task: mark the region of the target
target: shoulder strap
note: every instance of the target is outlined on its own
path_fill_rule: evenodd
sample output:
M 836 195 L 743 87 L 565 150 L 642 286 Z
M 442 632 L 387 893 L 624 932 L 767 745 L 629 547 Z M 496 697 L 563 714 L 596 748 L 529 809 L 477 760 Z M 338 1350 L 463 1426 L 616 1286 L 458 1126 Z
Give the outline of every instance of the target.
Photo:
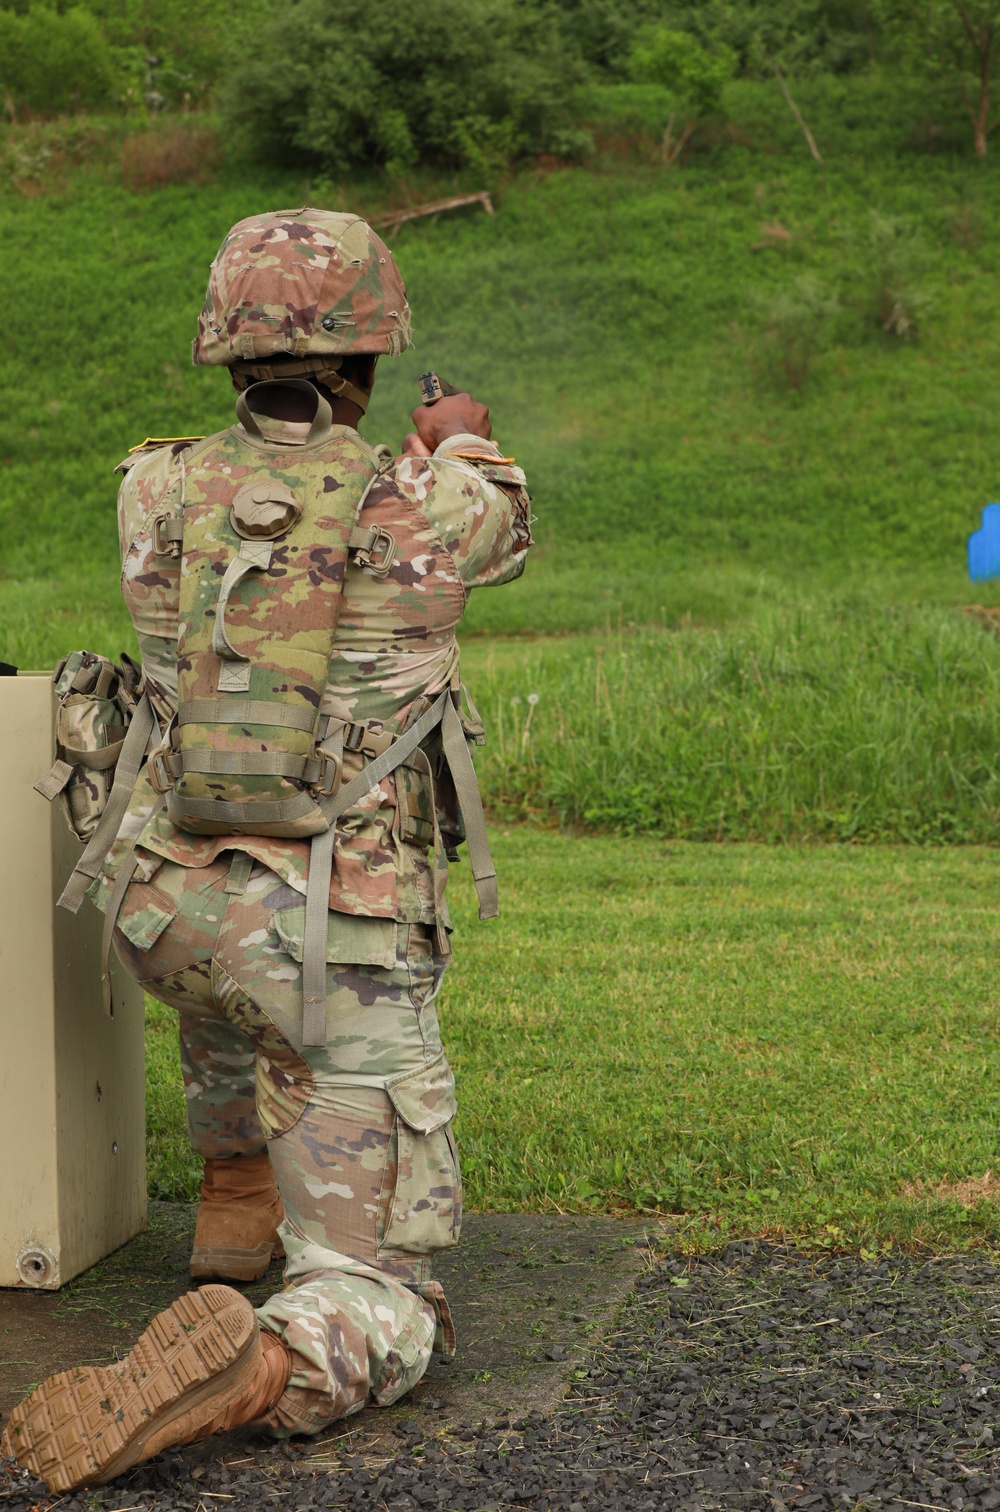
M 110 976 L 110 959 L 115 928 L 125 894 L 136 872 L 139 860 L 135 850 L 136 839 L 132 838 L 121 860 L 106 908 L 101 945 L 102 992 L 104 1007 L 109 1017 L 113 1017 L 113 1005 Z M 161 796 L 149 819 L 161 811 L 164 805 L 164 800 Z
M 450 690 L 446 690 L 417 721 L 383 752 L 366 765 L 363 770 L 332 797 L 321 801 L 321 806 L 330 826 L 324 833 L 314 838 L 311 844 L 303 944 L 303 988 L 304 1000 L 303 1045 L 321 1046 L 326 1044 L 326 961 L 329 900 L 336 819 L 402 763 L 440 722 L 450 698 Z
M 450 687 L 398 738 L 334 796 L 321 802 L 330 827 L 311 841 L 303 947 L 303 1046 L 316 1047 L 326 1044 L 326 960 L 329 902 L 336 819 L 411 755 L 440 723 L 444 753 L 450 769 L 466 827 L 466 838 L 479 901 L 479 918 L 492 918 L 499 914 L 495 868 L 492 860 L 480 794 L 462 723 Z

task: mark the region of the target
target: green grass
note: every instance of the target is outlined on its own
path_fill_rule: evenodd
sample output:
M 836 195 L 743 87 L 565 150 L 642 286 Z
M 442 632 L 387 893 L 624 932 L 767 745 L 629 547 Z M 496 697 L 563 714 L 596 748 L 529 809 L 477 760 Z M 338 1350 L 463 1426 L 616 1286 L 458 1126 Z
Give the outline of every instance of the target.
M 891 607 L 861 592 L 807 599 L 763 584 L 748 622 L 722 630 L 690 626 L 667 632 L 653 628 L 543 642 L 474 642 L 464 670 L 491 736 L 478 762 L 484 796 L 496 816 L 700 840 L 822 840 L 995 843 L 1000 832 L 1000 647 L 996 633 L 952 609 Z
M 746 580 L 761 569 L 815 591 L 857 574 L 875 576 L 886 597 L 951 602 L 966 596 L 962 542 L 996 487 L 992 339 L 1000 310 L 998 161 L 906 149 L 915 106 L 888 112 L 884 82 L 804 83 L 802 105 L 827 149 L 826 170 L 816 169 L 772 85 L 739 85 L 728 102 L 740 142 L 720 141 L 678 171 L 627 158 L 603 168 L 520 175 L 498 190 L 498 215 L 466 214 L 404 228 L 393 243 L 411 292 L 418 348 L 383 369 L 366 431 L 371 439 L 401 437 L 420 370 L 430 364 L 490 399 L 499 438 L 529 467 L 538 515 L 538 553 L 523 583 L 473 601 L 469 628 L 485 633 L 595 628 L 610 614 L 637 622 L 689 613 L 717 624 L 741 614 Z M 302 177 L 233 164 L 214 185 L 128 192 L 102 172 L 82 170 L 52 196 L 0 195 L 5 344 L 0 413 L 0 577 L 4 606 L 0 656 L 50 660 L 107 616 L 103 649 L 115 649 L 123 624 L 115 605 L 114 464 L 137 439 L 221 426 L 232 411 L 225 375 L 188 366 L 189 344 L 210 258 L 229 223 L 257 208 L 310 197 Z M 805 273 L 837 290 L 842 302 L 803 390 L 775 385 L 758 306 Z M 911 345 L 884 335 L 872 314 L 877 282 L 869 240 L 872 209 L 904 219 L 921 247 L 919 282 L 934 301 L 922 340 Z M 333 196 L 375 205 L 385 187 L 360 183 Z M 791 233 L 782 250 L 753 250 L 772 221 Z
M 466 214 L 404 228 L 393 244 L 409 286 L 419 347 L 383 366 L 366 435 L 398 441 L 427 365 L 489 399 L 498 437 L 530 471 L 540 544 L 521 583 L 473 598 L 466 630 L 470 680 L 493 730 L 481 769 L 498 814 L 686 835 L 935 840 L 996 838 L 997 650 L 954 606 L 1000 593 L 965 581 L 963 541 L 996 490 L 994 336 L 1000 314 L 1000 159 L 975 164 L 951 117 L 936 156 L 912 148 L 943 105 L 891 80 L 810 80 L 795 89 L 827 161 L 817 170 L 773 85 L 735 85 L 727 101 L 734 128 L 673 172 L 633 154 L 554 174 L 523 172 L 497 188 L 498 215 Z M 471 1202 L 478 1207 L 680 1210 L 696 1243 L 713 1230 L 790 1232 L 831 1243 L 954 1242 L 997 1237 L 991 1211 L 901 1196 L 905 1182 L 982 1174 L 995 1161 L 993 853 L 972 849 L 671 845 L 650 837 L 586 839 L 514 827 L 497 841 L 505 888 L 502 920 L 474 931 L 465 883 L 458 886 L 461 939 L 445 1002 L 446 1030 L 462 1083 L 460 1129 Z M 117 591 L 113 464 L 143 436 L 215 429 L 232 413 L 225 375 L 187 365 L 210 258 L 230 223 L 255 210 L 314 197 L 304 178 L 230 163 L 214 185 L 129 193 L 101 165 L 77 170 L 50 196 L 0 192 L 5 359 L 0 385 L 0 657 L 38 668 L 79 644 L 114 653 L 133 644 Z M 193 1195 L 171 1013 L 155 1010 L 150 1031 L 150 1187 L 160 1195 Z M 870 241 L 873 209 L 905 226 L 913 287 L 932 299 L 919 342 L 889 338 L 873 317 L 879 281 Z M 805 386 L 784 387 L 766 306 L 806 275 L 838 294 L 839 312 L 822 323 Z M 656 132 L 658 103 L 631 90 L 591 102 L 606 138 Z M 330 198 L 366 210 L 384 200 L 385 185 L 364 182 Z M 762 251 L 763 226 L 777 223 L 790 235 Z M 528 693 L 541 694 L 524 741 Z
M 1000 1219 L 989 1204 L 968 1212 L 953 1201 L 905 1197 L 905 1184 L 978 1176 L 995 1166 L 997 1149 L 996 918 L 1000 897 L 995 854 L 980 849 L 731 847 L 570 837 L 516 828 L 495 837 L 503 910 L 497 922 L 478 926 L 466 867 L 453 874 L 458 950 L 441 999 L 443 1030 L 459 1083 L 458 1129 L 469 1205 L 481 1210 L 654 1211 L 678 1214 L 689 1243 L 708 1242 L 715 1233 L 783 1233 L 829 1244 L 921 1243 L 952 1246 L 1000 1238 Z M 184 1150 L 173 1014 L 157 1009 L 150 1038 L 152 1190 L 191 1196 L 193 1179 Z

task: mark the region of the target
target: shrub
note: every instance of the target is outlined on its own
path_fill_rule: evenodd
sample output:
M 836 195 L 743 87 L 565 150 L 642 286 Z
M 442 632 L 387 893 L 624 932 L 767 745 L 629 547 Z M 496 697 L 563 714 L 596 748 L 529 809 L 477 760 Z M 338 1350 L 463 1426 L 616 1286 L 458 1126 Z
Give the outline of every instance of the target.
M 642 31 L 634 42 L 629 59 L 629 70 L 636 83 L 657 85 L 666 91 L 669 111 L 662 142 L 663 162 L 675 162 L 701 117 L 719 114 L 723 87 L 735 69 L 735 56 L 724 46 L 709 52 L 691 33 L 658 26 Z M 678 138 L 672 136 L 675 119 L 678 123 Z
M 709 52 L 690 33 L 659 26 L 641 33 L 634 42 L 630 56 L 630 73 L 636 82 L 656 84 L 668 90 L 675 99 L 676 106 L 700 116 L 717 112 L 721 107 L 721 89 L 733 73 L 736 59 L 726 47 Z
M 68 169 L 106 158 L 116 134 L 115 124 L 106 116 L 100 118 L 64 116 L 54 121 L 33 121 L 9 126 L 0 135 L 0 187 L 10 187 L 25 195 L 36 195 L 61 185 Z
M 87 9 L 79 5 L 62 12 L 41 4 L 33 4 L 25 14 L 0 9 L 0 87 L 8 114 L 49 117 L 67 112 L 102 107 L 111 102 L 115 95 L 114 64 L 110 50 L 99 23 Z
M 874 312 L 879 324 L 886 333 L 904 340 L 914 339 L 919 335 L 922 323 L 930 305 L 930 296 L 917 280 L 925 259 L 922 245 L 905 220 L 871 211 L 865 259 L 872 271 Z
M 837 294 L 813 277 L 804 274 L 768 296 L 754 291 L 752 298 L 762 318 L 765 357 L 772 376 L 793 389 L 801 389 L 807 380 L 816 357 L 827 341 L 832 322 L 840 308 Z
M 234 130 L 247 132 L 253 145 L 264 154 L 310 161 L 329 172 L 380 164 L 399 177 L 422 161 L 455 167 L 469 166 L 486 176 L 511 158 L 556 147 L 569 121 L 568 96 L 579 67 L 560 50 L 558 29 L 548 11 L 524 9 L 512 0 L 348 0 L 334 8 L 325 0 L 279 0 L 259 39 L 229 70 L 226 111 Z

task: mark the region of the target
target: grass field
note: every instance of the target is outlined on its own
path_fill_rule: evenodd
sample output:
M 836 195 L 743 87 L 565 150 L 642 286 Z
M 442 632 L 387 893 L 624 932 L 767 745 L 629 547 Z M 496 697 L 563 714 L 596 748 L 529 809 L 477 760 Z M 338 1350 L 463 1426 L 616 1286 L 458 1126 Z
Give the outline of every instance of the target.
M 461 1079 L 460 1137 L 474 1206 L 681 1210 L 690 1243 L 723 1229 L 787 1231 L 827 1243 L 996 1239 L 990 1203 L 905 1194 L 907 1184 L 980 1177 L 996 1162 L 994 851 L 954 847 L 955 841 L 997 842 L 1000 643 L 958 611 L 967 602 L 1000 603 L 997 586 L 967 583 L 963 543 L 998 486 L 994 436 L 1000 218 L 996 153 L 980 165 L 932 120 L 938 104 L 889 79 L 818 79 L 796 87 L 826 161 L 816 167 L 773 85 L 734 84 L 727 101 L 732 126 L 674 171 L 649 162 L 657 102 L 628 90 L 593 103 L 609 146 L 590 167 L 522 172 L 496 187 L 497 216 L 468 214 L 404 228 L 394 243 L 415 311 L 418 348 L 382 369 L 366 435 L 398 441 L 426 366 L 488 398 L 499 438 L 529 469 L 539 542 L 523 582 L 473 598 L 465 632 L 468 678 L 492 731 L 481 769 L 500 833 L 505 912 L 497 925 L 473 930 L 465 892 L 456 965 L 446 990 L 445 1027 Z M 187 434 L 227 424 L 231 401 L 224 374 L 190 368 L 187 351 L 211 256 L 232 220 L 278 202 L 379 208 L 388 189 L 375 181 L 333 188 L 231 161 L 212 184 L 130 192 L 100 163 L 33 198 L 0 189 L 6 359 L 0 379 L 0 658 L 42 667 L 76 644 L 116 653 L 132 639 L 117 593 L 113 464 L 146 434 Z M 192 1195 L 171 1015 L 151 1011 L 150 1184 L 161 1195 Z M 877 315 L 887 288 L 921 313 L 919 340 L 888 335 Z M 783 841 L 782 846 L 680 845 L 675 839 Z M 795 846 L 802 839 L 869 841 L 866 846 Z M 556 827 L 616 832 L 574 838 Z M 446 185 L 410 186 L 429 199 Z
M 1000 896 L 995 854 L 981 849 L 715 846 L 582 838 L 518 829 L 495 836 L 503 910 L 498 922 L 478 926 L 466 867 L 454 872 L 458 951 L 442 996 L 442 1025 L 459 1083 L 459 1138 L 470 1205 L 493 1210 L 652 1210 L 675 1213 L 687 1243 L 709 1243 L 722 1231 L 791 1233 L 822 1243 L 878 1247 L 889 1241 L 946 1245 L 1000 1239 L 994 1184 L 972 1208 L 933 1188 L 987 1173 L 997 1162 L 996 917 Z M 157 1008 L 152 1019 L 151 1189 L 166 1195 L 193 1195 L 194 1174 L 182 1140 L 174 1014 Z M 905 1188 L 922 1183 L 928 1194 L 907 1197 Z
M 866 594 L 795 596 L 763 588 L 748 623 L 722 628 L 642 629 L 545 643 L 504 640 L 472 641 L 464 667 L 492 736 L 478 763 L 485 797 L 498 816 L 614 831 L 706 840 L 824 840 L 994 843 L 1000 831 L 1000 652 L 995 631 L 950 609 L 890 606 Z
M 600 168 L 522 174 L 498 190 L 498 215 L 466 214 L 404 228 L 394 243 L 414 306 L 418 347 L 384 368 L 365 432 L 372 438 L 399 439 L 422 367 L 432 365 L 490 399 L 499 436 L 530 469 L 538 517 L 539 552 L 524 583 L 473 603 L 469 628 L 485 633 L 599 628 L 606 618 L 723 623 L 746 612 L 748 580 L 761 571 L 814 590 L 867 579 L 888 599 L 952 602 L 967 596 L 962 543 L 996 488 L 993 402 L 1000 238 L 996 161 L 908 148 L 915 103 L 889 113 L 885 80 L 803 84 L 803 104 L 828 154 L 824 171 L 813 164 L 774 86 L 737 86 L 729 103 L 734 133 L 676 172 L 628 156 Z M 224 374 L 189 367 L 189 344 L 210 258 L 231 221 L 264 205 L 302 202 L 312 191 L 302 177 L 231 166 L 213 185 L 132 192 L 94 169 L 49 196 L 0 195 L 6 354 L 0 411 L 0 559 L 5 605 L 0 656 L 43 662 L 103 623 L 110 647 L 125 633 L 114 590 L 113 466 L 135 441 L 222 425 L 232 411 Z M 808 276 L 839 298 L 838 312 L 819 322 L 810 376 L 798 391 L 774 377 L 785 347 L 803 336 L 794 320 L 775 335 L 772 304 Z M 919 342 L 886 336 L 875 315 L 886 257 L 873 243 L 873 211 L 898 222 L 903 284 L 931 299 Z M 376 204 L 385 186 L 362 184 L 322 192 L 330 202 Z

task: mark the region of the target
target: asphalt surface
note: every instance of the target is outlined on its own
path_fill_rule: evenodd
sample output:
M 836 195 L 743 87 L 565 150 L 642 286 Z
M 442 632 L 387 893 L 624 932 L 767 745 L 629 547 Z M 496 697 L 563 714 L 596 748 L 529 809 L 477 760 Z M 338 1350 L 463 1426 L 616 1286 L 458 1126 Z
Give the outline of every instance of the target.
M 696 1260 L 650 1256 L 617 1320 L 590 1357 L 567 1367 L 567 1394 L 553 1411 L 506 1414 L 435 1429 L 433 1402 L 420 1415 L 386 1414 L 386 1431 L 346 1423 L 319 1440 L 265 1447 L 249 1433 L 206 1449 L 173 1452 L 127 1474 L 112 1487 L 61 1499 L 47 1497 L 43 1486 L 17 1475 L 0 1478 L 0 1506 L 6 1509 L 179 1509 L 334 1508 L 402 1512 L 412 1509 L 625 1509 L 807 1509 L 920 1508 L 941 1512 L 1000 1508 L 1000 1266 L 985 1258 L 887 1256 L 873 1262 L 748 1242 Z

